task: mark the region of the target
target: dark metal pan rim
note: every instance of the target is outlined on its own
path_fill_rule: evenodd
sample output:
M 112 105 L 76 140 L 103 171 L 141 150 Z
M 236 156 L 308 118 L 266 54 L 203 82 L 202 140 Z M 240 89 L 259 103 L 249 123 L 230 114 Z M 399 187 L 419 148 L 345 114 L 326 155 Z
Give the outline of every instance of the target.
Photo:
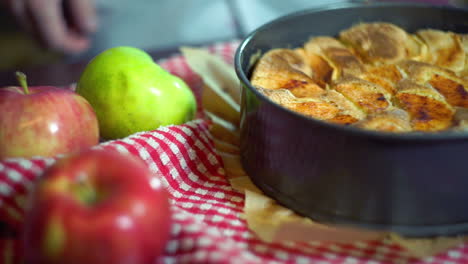
M 240 44 L 236 51 L 234 59 L 235 70 L 237 75 L 241 82 L 263 102 L 287 112 L 297 118 L 301 118 L 305 121 L 331 129 L 345 132 L 357 136 L 363 136 L 377 139 L 397 141 L 426 141 L 435 142 L 445 141 L 468 140 L 468 132 L 458 131 L 424 132 L 393 133 L 389 132 L 382 132 L 362 129 L 355 127 L 336 124 L 309 117 L 288 109 L 274 102 L 264 95 L 251 85 L 250 81 L 246 74 L 243 70 L 241 65 L 242 55 L 243 51 L 257 32 L 269 27 L 273 26 L 293 17 L 315 12 L 319 12 L 337 9 L 359 8 L 366 7 L 389 7 L 393 6 L 412 7 L 430 7 L 448 9 L 455 9 L 454 7 L 444 6 L 431 6 L 426 4 L 416 3 L 390 3 L 386 2 L 369 4 L 353 2 L 330 4 L 316 8 L 295 12 L 267 23 L 258 28 L 249 34 Z

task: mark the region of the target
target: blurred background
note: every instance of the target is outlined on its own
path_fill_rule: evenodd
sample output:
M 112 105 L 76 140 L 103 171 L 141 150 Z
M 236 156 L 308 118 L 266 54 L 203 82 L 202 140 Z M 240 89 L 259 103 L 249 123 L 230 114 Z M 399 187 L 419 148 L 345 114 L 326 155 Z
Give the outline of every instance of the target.
M 88 46 L 84 49 L 73 52 L 50 46 L 40 40 L 37 33 L 30 27 L 25 27 L 17 13 L 12 12 L 12 5 L 24 4 L 35 0 L 0 0 L 5 5 L 0 5 L 0 71 L 35 66 L 60 62 L 71 62 L 88 59 L 107 48 L 120 45 L 129 45 L 149 50 L 165 49 L 169 50 L 181 45 L 199 45 L 242 38 L 259 26 L 281 15 L 307 8 L 313 8 L 330 4 L 348 2 L 343 0 L 229 0 L 79 0 L 77 1 L 87 1 L 96 8 L 97 30 L 91 34 L 85 36 L 90 39 Z M 60 5 L 60 18 L 69 26 L 73 11 L 67 2 L 77 0 L 36 0 L 42 3 L 39 10 L 29 6 L 28 15 L 37 11 L 49 10 L 47 5 Z M 447 4 L 464 8 L 467 1 L 459 0 L 408 0 L 405 2 L 421 2 L 440 5 Z M 46 22 L 38 20 L 29 21 L 36 24 L 44 22 L 46 27 L 51 26 Z M 378 0 L 368 1 L 354 1 L 355 2 L 378 2 Z

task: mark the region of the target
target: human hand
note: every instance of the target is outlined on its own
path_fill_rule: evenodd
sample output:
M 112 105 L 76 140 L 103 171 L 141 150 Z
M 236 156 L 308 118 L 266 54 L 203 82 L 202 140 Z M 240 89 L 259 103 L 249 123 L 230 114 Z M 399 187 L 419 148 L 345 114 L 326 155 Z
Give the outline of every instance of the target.
M 0 0 L 4 4 L 25 30 L 29 32 L 43 45 L 47 48 L 58 51 L 69 53 L 77 53 L 86 50 L 90 44 L 90 40 L 89 35 L 95 31 L 97 27 L 97 19 L 96 12 L 93 0 Z

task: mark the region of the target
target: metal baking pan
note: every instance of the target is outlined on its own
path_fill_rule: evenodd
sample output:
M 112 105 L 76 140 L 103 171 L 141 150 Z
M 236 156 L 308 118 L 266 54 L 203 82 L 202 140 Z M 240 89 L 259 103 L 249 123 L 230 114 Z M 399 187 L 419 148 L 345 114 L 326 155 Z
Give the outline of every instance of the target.
M 432 28 L 464 33 L 468 33 L 468 11 L 449 7 L 396 3 L 365 4 L 349 3 L 304 11 L 285 16 L 262 26 L 245 38 L 238 48 L 235 58 L 235 68 L 242 85 L 241 138 L 241 158 L 244 168 L 257 186 L 280 203 L 302 215 L 323 223 L 392 231 L 411 237 L 423 237 L 464 234 L 468 233 L 468 134 L 458 132 L 389 134 L 332 124 L 306 117 L 275 104 L 256 90 L 249 82 L 254 57 L 273 48 L 293 48 L 303 45 L 311 36 L 320 35 L 336 36 L 338 32 L 360 22 L 391 22 L 410 32 L 425 28 Z

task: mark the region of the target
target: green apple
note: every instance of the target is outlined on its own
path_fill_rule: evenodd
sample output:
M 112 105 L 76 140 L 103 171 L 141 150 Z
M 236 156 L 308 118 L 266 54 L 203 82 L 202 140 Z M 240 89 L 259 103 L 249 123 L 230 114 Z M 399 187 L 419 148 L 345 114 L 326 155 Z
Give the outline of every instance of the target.
M 88 100 L 95 111 L 98 119 L 101 136 L 105 139 L 113 139 L 122 138 L 137 132 L 154 130 L 161 126 L 173 124 L 180 124 L 193 119 L 196 111 L 196 100 L 191 90 L 184 81 L 161 68 L 145 51 L 132 47 L 114 47 L 99 54 L 88 63 L 79 80 L 76 92 Z

